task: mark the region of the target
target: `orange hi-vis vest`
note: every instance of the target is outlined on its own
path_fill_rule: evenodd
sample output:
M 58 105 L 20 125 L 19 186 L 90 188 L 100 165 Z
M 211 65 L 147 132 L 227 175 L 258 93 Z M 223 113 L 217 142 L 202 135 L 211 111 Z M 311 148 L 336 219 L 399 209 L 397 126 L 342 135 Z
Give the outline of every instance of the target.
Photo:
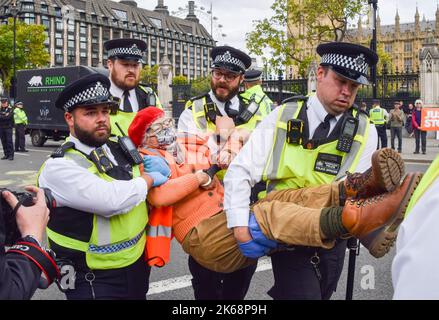
M 157 208 L 153 206 L 149 212 L 149 219 L 147 228 L 147 232 L 145 250 L 145 260 L 149 266 L 162 267 L 170 261 L 170 253 L 171 241 L 173 237 L 172 232 L 172 221 L 173 211 L 172 207 L 166 207 L 164 206 Z M 140 149 L 139 152 L 143 155 L 160 156 L 164 158 L 169 162 L 168 157 L 172 157 L 169 154 L 162 150 L 154 149 Z M 171 176 L 175 176 L 175 172 L 172 172 L 173 168 L 171 166 Z M 142 164 L 141 170 L 143 170 L 143 166 Z

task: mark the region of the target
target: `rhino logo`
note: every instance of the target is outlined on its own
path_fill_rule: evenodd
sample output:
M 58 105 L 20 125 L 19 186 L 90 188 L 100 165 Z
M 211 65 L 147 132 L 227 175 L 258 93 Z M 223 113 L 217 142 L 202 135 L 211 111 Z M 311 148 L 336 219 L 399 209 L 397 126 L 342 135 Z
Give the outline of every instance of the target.
M 42 76 L 33 76 L 28 82 L 28 83 L 31 87 L 36 86 L 34 87 L 39 86 L 43 86 L 42 80 Z

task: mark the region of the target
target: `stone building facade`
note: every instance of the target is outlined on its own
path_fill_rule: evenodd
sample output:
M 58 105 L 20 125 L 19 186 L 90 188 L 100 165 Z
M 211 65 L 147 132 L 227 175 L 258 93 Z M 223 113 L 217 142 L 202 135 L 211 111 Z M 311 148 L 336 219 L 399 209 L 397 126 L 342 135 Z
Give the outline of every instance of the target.
M 50 66 L 63 66 L 80 65 L 100 67 L 106 62 L 107 57 L 102 45 L 107 40 L 125 37 L 142 39 L 147 43 L 148 47 L 144 60 L 149 66 L 158 65 L 163 56 L 167 55 L 173 66 L 175 75 L 184 75 L 191 79 L 207 76 L 209 71 L 210 49 L 215 45 L 215 41 L 200 23 L 194 12 L 194 1 L 189 1 L 189 13 L 185 19 L 171 16 L 163 0 L 158 0 L 157 5 L 153 11 L 144 9 L 138 7 L 136 1 L 122 1 L 118 2 L 103 0 L 18 0 L 19 8 L 18 18 L 29 24 L 39 24 L 45 26 L 47 35 L 46 45 L 51 57 Z M 7 23 L 7 16 L 10 16 L 12 0 L 0 0 L 0 23 Z

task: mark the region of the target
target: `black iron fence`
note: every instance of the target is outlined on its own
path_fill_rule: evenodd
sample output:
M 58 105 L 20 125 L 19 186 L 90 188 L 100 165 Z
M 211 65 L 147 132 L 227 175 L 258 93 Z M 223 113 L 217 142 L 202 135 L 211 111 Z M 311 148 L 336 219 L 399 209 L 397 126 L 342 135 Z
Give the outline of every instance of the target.
M 377 99 L 380 100 L 381 106 L 387 109 L 393 108 L 394 101 L 402 101 L 406 107 L 409 103 L 414 103 L 414 101 L 420 97 L 419 71 L 406 70 L 400 73 L 397 69 L 394 74 L 389 74 L 385 67 L 380 75 L 377 76 Z M 373 97 L 373 86 L 363 86 L 359 91 L 356 98 L 357 103 L 365 102 L 369 107 L 372 105 Z
M 283 77 L 280 77 L 276 80 L 263 80 L 262 85 L 264 91 L 271 99 L 279 104 L 284 100 L 290 97 L 298 95 L 306 95 L 307 93 L 308 79 L 283 79 Z

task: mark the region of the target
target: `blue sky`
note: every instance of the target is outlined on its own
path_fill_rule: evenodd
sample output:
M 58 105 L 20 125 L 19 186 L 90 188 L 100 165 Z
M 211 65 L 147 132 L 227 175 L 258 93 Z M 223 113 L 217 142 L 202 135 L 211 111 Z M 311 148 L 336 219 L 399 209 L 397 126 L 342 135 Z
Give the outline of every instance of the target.
M 245 34 L 251 30 L 253 25 L 254 20 L 265 18 L 270 16 L 272 12 L 270 8 L 273 1 L 269 0 L 217 0 L 213 1 L 209 0 L 195 0 L 195 4 L 199 7 L 209 8 L 212 2 L 214 15 L 218 18 L 217 23 L 223 25 L 222 32 L 228 36 L 219 40 L 219 44 L 226 44 L 234 46 L 241 49 L 246 50 L 245 43 Z M 394 23 L 396 8 L 398 8 L 401 23 L 414 21 L 414 16 L 417 4 L 421 19 L 425 14 L 426 20 L 434 20 L 437 4 L 437 0 L 378 0 L 379 12 L 382 25 Z M 164 0 L 165 5 L 168 6 L 168 11 L 179 11 L 178 8 L 184 8 L 187 4 L 188 0 Z M 137 0 L 140 7 L 152 10 L 157 5 L 157 0 Z M 200 19 L 205 21 L 207 29 L 210 30 L 209 15 L 205 14 L 199 14 Z M 184 13 L 179 13 L 184 17 Z

